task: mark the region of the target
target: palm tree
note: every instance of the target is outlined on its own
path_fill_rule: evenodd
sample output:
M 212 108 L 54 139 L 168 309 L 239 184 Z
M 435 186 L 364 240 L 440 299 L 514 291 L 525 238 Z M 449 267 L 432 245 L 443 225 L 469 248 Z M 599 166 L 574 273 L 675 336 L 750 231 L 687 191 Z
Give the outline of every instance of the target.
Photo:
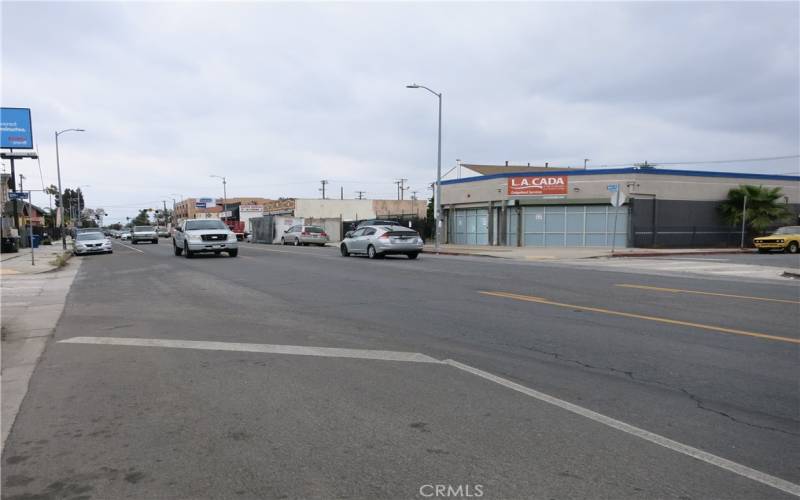
M 719 210 L 724 220 L 733 226 L 739 226 L 742 222 L 742 212 L 746 195 L 746 225 L 753 231 L 760 234 L 777 224 L 785 222 L 791 217 L 791 212 L 786 204 L 778 201 L 784 198 L 780 188 L 764 188 L 763 186 L 741 185 L 737 188 L 733 188 L 728 192 L 727 199 L 720 204 Z

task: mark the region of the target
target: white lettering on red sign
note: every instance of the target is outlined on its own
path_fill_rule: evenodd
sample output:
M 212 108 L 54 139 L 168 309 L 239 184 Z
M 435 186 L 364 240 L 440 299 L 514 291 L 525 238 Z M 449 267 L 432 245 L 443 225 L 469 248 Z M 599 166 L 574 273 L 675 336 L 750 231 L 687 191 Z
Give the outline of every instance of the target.
M 508 178 L 508 196 L 531 195 L 566 195 L 568 192 L 568 176 L 519 176 Z

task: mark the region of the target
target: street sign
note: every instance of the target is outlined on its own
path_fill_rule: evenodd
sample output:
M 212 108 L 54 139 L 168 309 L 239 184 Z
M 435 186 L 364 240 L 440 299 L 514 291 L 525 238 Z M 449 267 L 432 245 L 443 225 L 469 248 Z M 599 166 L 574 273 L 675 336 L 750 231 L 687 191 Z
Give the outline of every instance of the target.
M 620 207 L 625 203 L 626 199 L 625 194 L 619 191 L 611 193 L 610 199 L 611 205 L 615 207 Z
M 29 197 L 29 192 L 9 192 L 8 195 L 9 200 L 27 200 Z
M 195 208 L 199 209 L 203 209 L 207 208 L 206 204 L 201 202 L 196 202 L 195 204 Z
M 610 184 L 608 185 L 607 186 L 607 190 L 612 193 L 620 191 L 619 190 L 619 184 Z

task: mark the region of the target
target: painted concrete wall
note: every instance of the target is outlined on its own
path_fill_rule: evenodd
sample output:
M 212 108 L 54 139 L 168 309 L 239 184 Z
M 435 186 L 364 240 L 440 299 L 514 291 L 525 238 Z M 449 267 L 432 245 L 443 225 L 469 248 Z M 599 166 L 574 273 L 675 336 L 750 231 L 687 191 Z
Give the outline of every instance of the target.
M 374 218 L 375 214 L 371 200 L 303 199 L 295 199 L 294 217 L 325 218 L 340 218 L 340 214 L 343 220 L 350 220 Z
M 789 197 L 789 203 L 800 203 L 800 181 L 725 177 L 710 177 L 627 173 L 623 174 L 579 175 L 568 176 L 568 194 L 562 198 L 563 202 L 607 200 L 610 194 L 607 190 L 608 184 L 620 184 L 622 191 L 627 195 L 634 193 L 642 193 L 655 194 L 658 199 L 701 201 L 713 201 L 725 199 L 729 190 L 743 184 L 762 185 L 766 187 L 780 187 L 784 195 Z M 495 178 L 442 186 L 442 204 L 468 204 L 511 199 L 518 199 L 533 202 L 544 200 L 542 196 L 532 196 L 508 197 L 507 192 L 507 178 Z M 564 173 L 553 172 L 554 176 Z

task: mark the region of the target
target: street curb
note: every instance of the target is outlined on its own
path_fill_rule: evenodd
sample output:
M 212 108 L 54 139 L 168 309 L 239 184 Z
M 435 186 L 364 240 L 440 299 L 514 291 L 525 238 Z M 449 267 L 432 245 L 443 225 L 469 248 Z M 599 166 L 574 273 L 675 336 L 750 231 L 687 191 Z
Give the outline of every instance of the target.
M 506 257 L 495 255 L 491 255 L 476 253 L 465 253 L 449 251 L 438 251 L 440 252 L 432 251 L 427 251 L 423 250 L 420 254 L 437 255 L 464 256 L 472 256 L 492 258 L 509 259 L 514 259 L 511 257 Z
M 695 255 L 713 255 L 736 254 L 748 254 L 754 252 L 751 250 L 730 250 L 726 251 L 722 250 L 708 250 L 710 251 L 690 252 L 682 252 L 678 251 L 674 252 L 648 252 L 614 253 L 609 256 L 612 257 L 654 257 L 665 256 L 686 255 L 690 256 Z
M 800 279 L 800 273 L 796 272 L 788 271 L 784 271 L 781 276 L 788 278 L 795 279 Z

